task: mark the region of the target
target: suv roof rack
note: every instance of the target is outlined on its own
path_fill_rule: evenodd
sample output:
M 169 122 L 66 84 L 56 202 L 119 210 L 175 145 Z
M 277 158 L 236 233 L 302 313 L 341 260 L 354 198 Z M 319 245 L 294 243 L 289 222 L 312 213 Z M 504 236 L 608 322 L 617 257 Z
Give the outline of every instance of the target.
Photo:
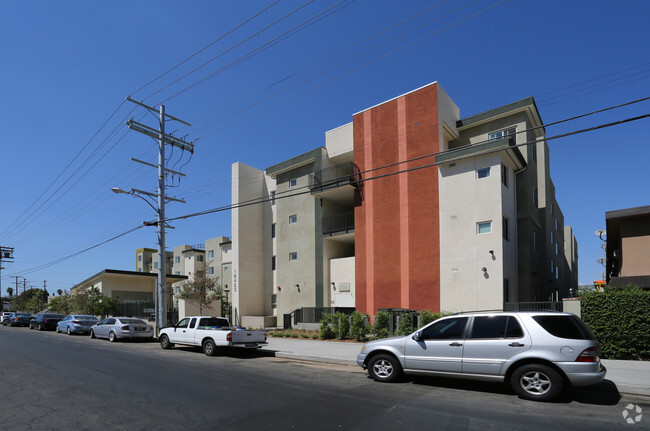
M 451 315 L 469 314 L 474 313 L 483 313 L 498 312 L 502 313 L 515 312 L 549 312 L 562 313 L 562 311 L 551 309 L 526 310 L 521 310 L 517 308 L 518 309 L 510 310 L 497 309 L 487 310 L 475 310 L 461 311 L 450 314 Z

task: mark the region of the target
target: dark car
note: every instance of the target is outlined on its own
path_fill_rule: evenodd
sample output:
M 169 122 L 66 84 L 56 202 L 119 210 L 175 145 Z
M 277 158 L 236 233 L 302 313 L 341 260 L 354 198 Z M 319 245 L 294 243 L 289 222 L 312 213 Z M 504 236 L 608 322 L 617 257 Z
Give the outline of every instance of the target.
M 33 317 L 31 314 L 27 313 L 12 313 L 9 317 L 9 326 L 13 327 L 14 326 L 29 326 L 30 322 Z
M 42 313 L 37 315 L 30 321 L 29 325 L 30 329 L 47 330 L 54 330 L 58 322 L 62 320 L 64 316 L 60 314 Z

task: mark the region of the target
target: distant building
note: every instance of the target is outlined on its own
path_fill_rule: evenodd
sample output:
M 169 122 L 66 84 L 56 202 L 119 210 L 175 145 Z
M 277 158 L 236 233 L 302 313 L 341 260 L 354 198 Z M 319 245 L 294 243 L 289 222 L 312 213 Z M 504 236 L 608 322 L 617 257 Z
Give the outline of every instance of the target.
M 540 116 L 532 97 L 461 120 L 459 109 L 436 82 L 355 114 L 352 122 L 325 133 L 326 145 L 262 170 L 236 162 L 232 169 L 232 204 L 258 201 L 256 205 L 239 206 L 232 210 L 233 315 L 236 321 L 246 316 L 286 316 L 303 307 L 355 307 L 360 311 L 375 314 L 379 308 L 403 308 L 453 311 L 502 308 L 506 302 L 547 301 L 567 296 L 577 285 L 577 242 L 558 205 L 550 175 L 548 149 Z
M 607 234 L 606 253 L 607 284 L 616 287 L 622 287 L 626 285 L 636 285 L 650 290 L 650 206 L 646 206 L 606 212 L 606 230 Z

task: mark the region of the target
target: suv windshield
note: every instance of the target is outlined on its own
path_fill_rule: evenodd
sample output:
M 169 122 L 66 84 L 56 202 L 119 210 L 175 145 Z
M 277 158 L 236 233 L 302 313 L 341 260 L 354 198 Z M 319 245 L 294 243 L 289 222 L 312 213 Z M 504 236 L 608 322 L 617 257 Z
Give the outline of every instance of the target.
M 552 335 L 560 338 L 571 339 L 593 340 L 595 338 L 592 332 L 578 319 L 574 316 L 560 315 L 556 316 L 548 315 L 541 315 L 539 316 L 533 316 L 533 319 L 543 328 Z

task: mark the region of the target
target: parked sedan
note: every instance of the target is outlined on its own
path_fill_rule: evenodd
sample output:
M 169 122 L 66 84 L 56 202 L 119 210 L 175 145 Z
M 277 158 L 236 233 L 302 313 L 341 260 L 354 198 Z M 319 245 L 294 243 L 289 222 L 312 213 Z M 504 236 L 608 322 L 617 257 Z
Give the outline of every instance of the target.
M 141 319 L 122 317 L 110 317 L 94 325 L 90 329 L 90 334 L 91 338 L 106 338 L 113 342 L 118 340 L 127 338 L 132 339 L 146 339 L 151 340 L 153 337 L 153 328 Z
M 46 330 L 54 330 L 58 322 L 62 320 L 64 316 L 60 314 L 41 313 L 35 316 L 29 323 L 30 329 Z
M 9 326 L 13 327 L 14 326 L 29 326 L 30 321 L 33 317 L 31 314 L 27 313 L 12 313 L 9 317 Z
M 76 333 L 88 333 L 91 327 L 100 320 L 94 316 L 86 315 L 68 315 L 59 322 L 57 323 L 55 331 L 58 332 L 65 332 L 69 335 Z
M 2 325 L 7 325 L 9 321 L 9 316 L 13 313 L 9 312 L 2 312 L 2 314 L 0 318 L 0 323 L 4 324 Z

